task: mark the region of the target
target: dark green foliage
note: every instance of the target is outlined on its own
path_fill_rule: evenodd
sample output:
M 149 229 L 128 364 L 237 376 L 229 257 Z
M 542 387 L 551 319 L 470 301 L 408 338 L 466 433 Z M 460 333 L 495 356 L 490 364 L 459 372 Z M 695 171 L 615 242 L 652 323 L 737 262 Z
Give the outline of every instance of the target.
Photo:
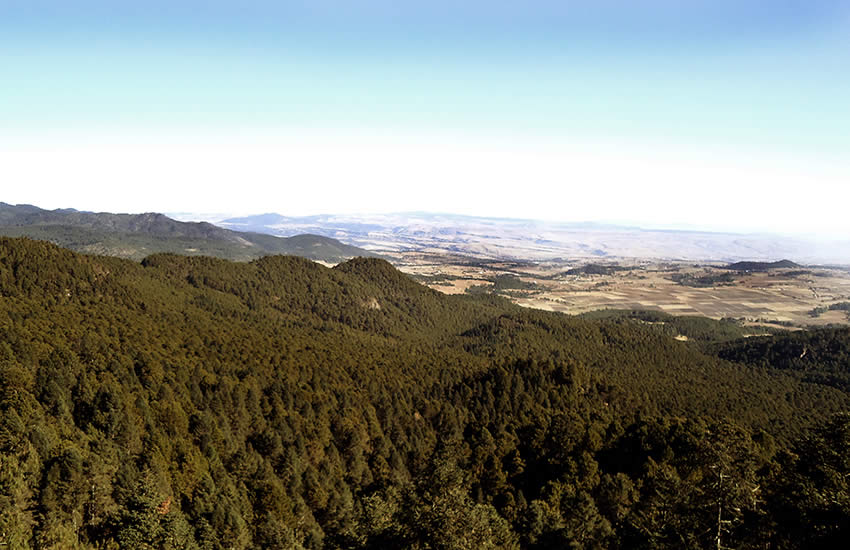
M 296 257 L 269 257 L 242 265 L 205 257 L 151 255 L 140 264 L 112 258 L 79 255 L 36 241 L 0 239 L 0 544 L 15 548 L 694 548 L 717 547 L 758 548 L 831 547 L 847 538 L 847 418 L 831 415 L 849 410 L 846 386 L 810 378 L 812 373 L 843 373 L 847 332 L 782 336 L 773 348 L 761 340 L 729 343 L 715 349 L 674 341 L 663 325 L 721 341 L 738 325 L 637 315 L 600 319 L 583 319 L 520 308 L 494 296 L 445 296 L 421 286 L 380 260 L 360 258 L 330 269 Z M 783 354 L 784 339 L 809 346 L 812 363 L 800 365 Z M 754 361 L 747 345 L 763 345 L 769 361 Z
M 540 288 L 536 283 L 526 282 L 511 274 L 500 274 L 488 279 L 492 282 L 492 285 L 474 285 L 466 289 L 467 294 L 484 294 L 488 293 L 508 295 L 512 291 L 534 291 Z
M 793 449 L 793 454 L 786 454 L 781 459 L 782 468 L 776 475 L 774 483 L 769 486 L 770 522 L 766 532 L 772 534 L 772 541 L 777 548 L 840 548 L 846 545 L 850 531 L 850 415 L 844 414 L 835 417 L 827 424 L 815 430 L 796 444 Z
M 786 371 L 809 383 L 821 384 L 834 387 L 845 391 L 850 391 L 850 328 L 838 328 L 793 332 L 780 336 L 752 338 L 715 346 L 709 349 L 721 358 L 761 367 L 768 367 Z
M 494 282 L 493 288 L 495 291 L 512 290 L 534 290 L 538 289 L 538 285 L 534 283 L 524 282 L 517 277 L 509 274 L 502 274 L 495 277 L 493 282 Z
M 589 312 L 581 315 L 583 319 L 632 321 L 665 335 L 672 336 L 685 336 L 688 340 L 700 343 L 712 343 L 740 339 L 749 336 L 754 332 L 761 334 L 771 334 L 785 332 L 774 328 L 761 326 L 745 326 L 737 320 L 725 318 L 720 320 L 691 315 L 675 316 L 664 312 L 651 310 L 626 310 L 609 309 Z
M 674 273 L 670 279 L 680 285 L 698 288 L 704 288 L 716 286 L 731 285 L 735 283 L 735 276 L 731 273 L 722 273 L 718 274 L 710 273 L 703 275 L 696 275 L 689 273 Z
M 792 261 L 785 259 L 773 262 L 741 261 L 724 266 L 724 269 L 739 271 L 767 271 L 775 269 L 787 269 L 800 268 L 800 265 Z
M 571 269 L 564 272 L 563 275 L 610 275 L 619 271 L 627 271 L 632 268 L 616 265 L 588 264 L 581 267 Z

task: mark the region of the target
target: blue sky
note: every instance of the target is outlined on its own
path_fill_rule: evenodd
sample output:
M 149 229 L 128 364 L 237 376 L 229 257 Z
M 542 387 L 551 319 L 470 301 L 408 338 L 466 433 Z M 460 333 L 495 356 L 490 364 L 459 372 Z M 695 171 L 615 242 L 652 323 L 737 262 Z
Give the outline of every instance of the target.
M 337 208 L 353 211 L 422 209 L 423 167 L 440 195 L 464 187 L 463 196 L 439 209 L 464 213 L 571 219 L 582 215 L 614 221 L 642 209 L 646 224 L 692 223 L 731 229 L 738 213 L 719 214 L 720 202 L 705 210 L 686 199 L 657 201 L 676 186 L 710 185 L 705 174 L 716 174 L 718 193 L 751 186 L 753 201 L 780 195 L 765 215 L 742 229 L 784 230 L 776 220 L 800 209 L 801 201 L 776 192 L 778 185 L 809 189 L 811 215 L 788 230 L 850 232 L 823 204 L 823 195 L 840 192 L 850 173 L 844 160 L 850 157 L 850 15 L 846 2 L 809 0 L 710 1 L 443 1 L 152 1 L 128 3 L 109 1 L 0 0 L 0 154 L 10 160 L 0 172 L 5 187 L 1 201 L 111 210 L 216 211 L 311 213 Z M 586 208 L 559 209 L 511 196 L 515 186 L 568 203 L 584 179 L 605 194 L 581 192 Z M 214 176 L 251 159 L 259 181 L 213 181 Z M 121 181 L 136 181 L 140 172 L 154 179 L 145 198 L 121 191 Z M 282 169 L 292 155 L 342 167 L 340 174 L 326 169 L 318 176 L 303 162 Z M 77 159 L 122 158 L 123 167 L 86 166 Z M 612 188 L 638 202 L 611 205 Z M 341 202 L 302 191 L 322 185 Z M 387 168 L 387 150 L 411 165 Z M 254 201 L 226 196 L 236 183 Z M 523 162 L 537 165 L 536 181 L 523 176 Z M 589 157 L 604 165 L 622 165 L 624 171 L 596 170 Z M 354 148 L 361 153 L 354 166 L 342 162 Z M 679 158 L 678 169 L 671 171 L 665 158 Z M 427 170 L 429 164 L 444 164 L 445 170 Z M 63 189 L 71 183 L 77 188 L 73 196 Z M 497 177 L 508 172 L 521 182 Z

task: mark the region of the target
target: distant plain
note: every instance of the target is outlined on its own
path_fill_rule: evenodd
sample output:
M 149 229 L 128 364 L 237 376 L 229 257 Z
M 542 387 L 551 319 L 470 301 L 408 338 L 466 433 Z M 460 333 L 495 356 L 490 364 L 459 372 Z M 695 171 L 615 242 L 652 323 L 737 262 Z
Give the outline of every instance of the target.
M 503 295 L 522 306 L 574 314 L 603 309 L 657 310 L 676 315 L 699 315 L 715 319 L 730 318 L 745 324 L 775 325 L 787 328 L 848 323 L 848 312 L 840 310 L 813 311 L 850 300 L 850 270 L 839 267 L 808 267 L 772 270 L 764 272 L 740 272 L 723 269 L 723 263 L 611 261 L 601 264 L 570 262 L 532 262 L 472 260 L 445 254 L 415 252 L 399 254 L 393 259 L 397 266 L 433 289 L 450 294 L 485 291 Z M 566 273 L 580 270 L 583 265 L 608 267 L 604 273 Z M 689 287 L 689 281 L 713 279 L 732 281 Z
M 382 255 L 427 286 L 445 293 L 488 292 L 502 295 L 523 306 L 575 314 L 601 309 L 656 310 L 676 315 L 697 315 L 717 319 L 733 319 L 743 324 L 772 324 L 786 328 L 849 323 L 847 310 L 836 309 L 850 300 L 850 241 L 772 235 L 653 229 L 589 223 L 559 223 L 529 220 L 487 218 L 423 213 L 350 216 L 332 215 L 295 218 L 273 214 L 218 221 L 221 227 L 287 236 L 305 232 L 335 238 Z M 770 262 L 786 258 L 793 260 L 789 267 L 759 272 L 723 269 L 736 260 Z

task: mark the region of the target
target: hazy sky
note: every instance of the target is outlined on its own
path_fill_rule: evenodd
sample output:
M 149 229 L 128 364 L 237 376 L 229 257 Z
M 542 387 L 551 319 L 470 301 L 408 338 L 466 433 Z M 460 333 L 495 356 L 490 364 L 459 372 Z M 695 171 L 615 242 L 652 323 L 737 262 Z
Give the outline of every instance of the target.
M 655 0 L 507 1 L 155 0 L 133 3 L 110 0 L 0 0 L 0 201 L 108 211 L 177 211 L 294 214 L 420 210 L 575 221 L 594 220 L 639 222 L 648 225 L 688 224 L 699 227 L 850 235 L 850 22 L 847 0 Z

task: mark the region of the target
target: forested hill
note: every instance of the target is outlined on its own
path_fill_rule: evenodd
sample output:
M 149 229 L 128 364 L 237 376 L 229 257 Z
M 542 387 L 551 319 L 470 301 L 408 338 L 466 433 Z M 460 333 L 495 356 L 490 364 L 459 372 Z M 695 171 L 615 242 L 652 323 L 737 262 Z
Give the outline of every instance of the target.
M 290 254 L 335 263 L 357 256 L 374 256 L 374 254 L 357 247 L 346 245 L 334 239 L 316 235 L 298 235 L 286 238 L 257 233 L 232 231 L 203 222 L 195 223 L 177 221 L 159 213 L 122 214 L 83 212 L 71 209 L 46 210 L 30 205 L 11 205 L 0 202 L 0 235 L 42 239 L 79 252 L 109 255 L 139 260 L 153 253 L 169 252 L 187 255 L 208 255 L 227 259 L 245 261 L 272 254 Z
M 724 266 L 724 269 L 742 271 L 768 271 L 774 269 L 785 269 L 798 268 L 803 267 L 792 261 L 785 259 L 773 262 L 741 261 Z
M 491 296 L 446 296 L 419 285 L 380 259 L 356 259 L 330 269 L 301 258 L 273 256 L 246 263 L 158 253 L 139 263 L 116 258 L 80 255 L 37 240 L 0 238 L 0 544 L 19 548 L 715 548 L 719 513 L 721 545 L 740 548 L 829 548 L 845 541 L 850 518 L 848 490 L 850 426 L 848 393 L 788 369 L 728 362 L 628 319 L 587 320 L 520 308 Z
M 718 344 L 713 347 L 714 353 L 723 358 L 752 365 L 786 370 L 797 374 L 807 380 L 850 391 L 850 328 L 834 328 L 811 332 L 803 331 L 775 337 L 762 337 L 746 339 L 730 343 Z

